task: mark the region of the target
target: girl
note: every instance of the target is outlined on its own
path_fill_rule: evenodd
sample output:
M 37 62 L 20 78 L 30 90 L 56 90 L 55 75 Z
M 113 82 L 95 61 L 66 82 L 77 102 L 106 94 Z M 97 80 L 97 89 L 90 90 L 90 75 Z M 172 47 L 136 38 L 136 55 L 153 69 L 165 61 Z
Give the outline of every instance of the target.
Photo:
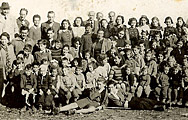
M 142 30 L 147 31 L 149 33 L 150 33 L 149 20 L 146 15 L 142 15 L 140 19 L 139 20 L 139 28 L 138 26 L 139 33 L 140 37 L 141 35 Z
M 80 37 L 85 33 L 85 29 L 84 24 L 82 18 L 83 17 L 76 17 L 74 21 L 72 30 L 73 32 L 74 37 Z
M 161 38 L 162 38 L 162 34 L 163 30 L 162 26 L 160 24 L 158 17 L 153 17 L 152 20 L 150 28 L 150 34 L 149 39 L 151 39 L 149 40 L 154 39 L 156 33 L 159 33 Z
M 183 27 L 186 27 L 186 25 L 182 17 L 178 17 L 177 20 L 176 27 L 177 31 L 177 35 L 178 39 L 181 39 L 182 37 L 185 33 L 183 29 Z
M 137 28 L 137 19 L 135 18 L 130 18 L 128 22 L 128 25 L 130 25 L 130 28 L 128 28 L 130 40 L 133 47 L 138 41 L 139 39 L 139 32 Z
M 122 28 L 123 28 L 123 29 L 125 33 L 125 37 L 128 41 L 129 39 L 129 33 L 125 25 L 124 24 L 124 17 L 120 15 L 118 15 L 116 19 L 116 24 L 114 28 L 115 33 L 114 36 L 117 36 L 118 32 L 119 29 Z
M 94 89 L 96 87 L 96 83 L 97 77 L 95 74 L 95 63 L 93 62 L 89 62 L 91 63 L 88 63 L 87 69 L 88 67 L 88 72 L 86 74 L 86 89 Z
M 62 42 L 62 45 L 68 44 L 70 47 L 72 44 L 72 42 L 73 34 L 71 26 L 69 20 L 65 19 L 64 19 L 61 24 L 61 25 L 60 29 L 61 27 L 60 31 L 59 29 L 58 40 Z
M 81 43 L 81 38 L 79 37 L 75 37 L 73 41 L 73 45 L 74 46 L 70 47 L 70 53 L 73 57 L 74 58 L 78 58 L 82 57 L 82 56 L 80 49 L 81 45 L 80 41 Z
M 174 26 L 173 28 L 173 21 L 171 17 L 166 17 L 165 20 L 165 22 L 163 22 L 167 25 L 166 26 L 164 29 L 164 36 L 163 34 L 164 38 L 165 38 L 172 34 L 173 36 L 173 34 L 177 35 L 177 30 Z

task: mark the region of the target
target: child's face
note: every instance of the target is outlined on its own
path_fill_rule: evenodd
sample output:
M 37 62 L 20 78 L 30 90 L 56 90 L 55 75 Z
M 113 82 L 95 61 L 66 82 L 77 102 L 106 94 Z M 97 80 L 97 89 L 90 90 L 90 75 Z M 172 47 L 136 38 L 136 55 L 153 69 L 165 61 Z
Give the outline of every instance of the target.
M 143 75 L 147 75 L 147 69 L 144 69 L 143 74 Z
M 39 66 L 38 65 L 34 65 L 33 67 L 33 71 L 36 72 L 40 71 L 39 70 Z
M 79 68 L 76 69 L 76 74 L 80 75 L 82 72 L 83 71 Z
M 62 48 L 61 47 L 61 43 L 57 42 L 55 44 L 55 48 L 58 49 Z
M 155 18 L 152 22 L 153 26 L 157 27 L 159 25 L 159 21 L 156 19 Z
M 141 24 L 144 25 L 146 25 L 147 20 L 144 18 L 141 19 Z
M 117 17 L 117 18 L 116 22 L 117 20 L 117 25 L 121 25 L 122 23 L 122 18 L 121 17 Z
M 48 38 L 51 39 L 53 38 L 54 34 L 52 30 L 49 30 L 47 33 Z
M 7 45 L 9 41 L 6 36 L 2 36 L 0 40 L 1 40 L 1 44 L 4 46 L 8 46 Z
M 141 35 L 142 38 L 146 38 L 147 36 L 146 32 L 142 32 Z
M 47 74 L 47 70 L 42 68 L 40 70 L 41 75 L 44 76 Z
M 56 75 L 57 77 L 58 71 L 57 73 L 57 69 L 53 69 L 51 75 L 55 77 Z
M 169 67 L 165 67 L 164 69 L 164 73 L 167 74 L 168 74 L 169 70 Z
M 187 58 L 185 59 L 183 59 L 183 64 L 184 66 L 188 65 L 188 61 Z
M 121 39 L 124 37 L 125 33 L 124 31 L 121 31 L 118 33 L 118 37 Z
M 134 28 L 135 28 L 137 23 L 136 22 L 134 19 L 131 23 L 131 27 Z
M 179 70 L 176 68 L 174 70 L 174 74 L 177 74 Z
M 130 68 L 127 68 L 126 70 L 126 74 L 129 75 L 131 73 Z
M 179 49 L 183 47 L 183 42 L 181 41 L 180 40 L 177 44 L 177 48 L 179 48 Z
M 75 20 L 75 24 L 78 26 L 82 25 L 81 24 L 81 20 L 82 19 L 78 18 Z
M 145 50 L 145 48 L 144 44 L 140 44 L 140 50 L 143 51 Z
M 91 34 L 92 33 L 92 29 L 91 26 L 87 26 L 85 29 L 85 31 L 87 34 Z
M 161 61 L 163 61 L 164 57 L 163 54 L 159 54 L 158 56 L 158 60 Z
M 90 53 L 86 53 L 85 56 L 86 59 L 88 60 L 90 57 Z
M 77 66 L 78 66 L 78 61 L 76 60 L 74 60 L 74 65 Z
M 104 88 L 105 84 L 103 82 L 99 81 L 97 82 L 97 86 L 99 89 Z
M 25 74 L 28 76 L 30 76 L 32 72 L 32 70 L 25 70 Z
M 110 84 L 108 87 L 109 92 L 113 92 L 112 93 L 116 91 L 116 88 L 114 84 Z
M 39 26 L 40 22 L 40 18 L 35 17 L 33 22 L 35 26 Z
M 160 35 L 158 34 L 155 35 L 155 40 L 159 41 L 160 39 Z
M 23 63 L 19 63 L 18 65 L 17 63 L 17 68 L 20 69 L 24 68 L 23 67 Z
M 44 60 L 43 63 L 44 65 L 48 65 L 48 61 L 46 60 Z
M 131 45 L 130 44 L 126 44 L 125 47 L 125 49 L 131 49 Z
M 21 30 L 21 32 L 20 33 L 22 38 L 25 39 L 27 38 L 29 31 L 27 30 Z
M 116 47 L 117 43 L 117 41 L 113 40 L 112 43 L 112 47 Z
M 172 25 L 171 20 L 169 19 L 167 19 L 165 25 L 166 23 L 167 27 L 171 27 Z
M 62 60 L 62 66 L 64 67 L 68 66 L 68 60 Z
M 63 68 L 63 70 L 62 71 L 64 76 L 67 76 L 68 74 L 68 69 L 67 68 Z
M 68 29 L 69 25 L 67 21 L 64 21 L 62 24 L 62 25 L 64 29 Z
M 146 60 L 149 61 L 151 60 L 151 53 L 147 53 L 149 54 L 146 54 Z
M 103 61 L 103 65 L 104 64 L 108 63 L 108 59 L 106 57 Z
M 133 51 L 135 55 L 138 55 L 139 53 L 139 49 L 137 48 L 133 48 Z
M 118 65 L 120 64 L 121 60 L 117 55 L 114 60 L 115 64 Z
M 169 58 L 168 63 L 172 68 L 174 65 L 174 60 L 171 58 Z
M 39 49 L 42 51 L 46 49 L 46 45 L 42 44 L 39 44 Z
M 177 23 L 180 27 L 181 25 L 182 27 L 183 23 L 182 19 L 178 19 Z
M 155 42 L 152 43 L 152 48 L 155 49 L 157 48 L 157 43 Z
M 93 65 L 89 64 L 91 65 L 88 65 L 88 68 L 90 72 L 93 71 L 94 67 L 93 69 Z
M 68 47 L 64 47 L 63 50 L 63 54 L 65 54 L 69 53 L 69 48 Z
M 126 52 L 126 56 L 128 59 L 131 58 L 131 51 L 127 51 L 129 52 Z
M 80 44 L 79 41 L 77 41 L 74 43 L 76 48 L 79 48 Z
M 104 35 L 104 31 L 98 31 L 97 36 L 97 38 L 101 39 L 101 37 L 102 39 Z

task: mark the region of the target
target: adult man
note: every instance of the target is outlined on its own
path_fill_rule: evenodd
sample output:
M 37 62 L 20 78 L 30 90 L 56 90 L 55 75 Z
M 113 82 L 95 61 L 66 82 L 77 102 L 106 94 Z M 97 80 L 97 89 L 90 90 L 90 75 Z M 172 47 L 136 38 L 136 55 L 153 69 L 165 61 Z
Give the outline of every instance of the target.
M 20 13 L 20 17 L 16 19 L 17 24 L 20 31 L 21 26 L 24 26 L 29 27 L 29 23 L 30 24 L 28 20 L 26 20 L 26 17 L 28 13 L 28 10 L 25 8 L 21 8 Z
M 14 47 L 15 56 L 16 55 L 22 50 L 23 50 L 24 46 L 27 44 L 28 44 L 32 45 L 32 49 L 34 45 L 35 44 L 33 40 L 32 39 L 28 37 L 29 29 L 28 27 L 24 26 L 23 25 L 20 29 L 20 33 L 19 37 L 16 38 L 12 40 L 12 43 Z
M 99 12 L 97 12 L 96 17 L 97 20 L 99 25 L 99 28 L 101 28 L 101 21 L 103 18 L 103 13 Z
M 0 33 L 6 32 L 10 34 L 10 38 L 12 38 L 9 40 L 13 39 L 15 34 L 18 33 L 19 33 L 18 28 L 16 21 L 16 19 L 10 15 L 9 16 L 10 7 L 8 3 L 7 2 L 3 2 L 1 6 L 0 7 L 1 11 L 0 16 Z
M 48 21 L 46 21 L 46 22 L 41 24 L 41 31 L 42 35 L 41 38 L 43 39 L 47 39 L 48 37 L 47 36 L 47 32 L 48 28 L 52 28 L 54 31 L 54 39 L 57 39 L 57 33 L 60 28 L 60 24 L 54 21 L 55 17 L 55 15 L 54 11 L 49 11 L 47 17 L 48 17 Z
M 111 35 L 113 35 L 113 31 L 114 33 L 113 29 L 114 31 L 115 19 L 115 12 L 114 11 L 110 11 L 108 14 L 109 19 L 108 28 Z
M 94 11 L 90 11 L 88 14 L 89 19 L 84 22 L 84 26 L 85 25 L 88 23 L 90 23 L 92 28 L 93 33 L 96 34 L 97 34 L 98 28 L 99 30 L 99 25 L 98 21 L 94 20 L 95 18 L 95 12 Z

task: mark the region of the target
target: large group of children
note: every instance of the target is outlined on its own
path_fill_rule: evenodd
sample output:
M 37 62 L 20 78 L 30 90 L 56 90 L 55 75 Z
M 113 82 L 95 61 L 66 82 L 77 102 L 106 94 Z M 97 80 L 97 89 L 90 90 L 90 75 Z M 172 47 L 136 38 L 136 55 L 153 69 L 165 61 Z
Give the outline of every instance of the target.
M 133 109 L 151 109 L 147 106 L 159 102 L 165 105 L 167 104 L 188 107 L 188 29 L 182 17 L 178 17 L 174 28 L 174 22 L 171 17 L 166 17 L 164 21 L 165 27 L 161 26 L 158 17 L 153 17 L 150 21 L 146 15 L 142 15 L 138 21 L 136 18 L 130 18 L 127 26 L 123 16 L 116 15 L 114 11 L 108 13 L 109 20 L 103 17 L 103 13 L 98 12 L 95 20 L 95 11 L 88 12 L 88 20 L 83 21 L 81 17 L 76 17 L 72 26 L 68 19 L 64 19 L 60 24 L 54 21 L 56 15 L 52 10 L 47 13 L 48 20 L 40 25 L 41 16 L 37 14 L 33 16 L 33 24 L 32 28 L 26 18 L 28 11 L 25 7 L 20 10 L 20 17 L 15 19 L 18 29 L 13 38 L 8 31 L 2 31 L 0 37 L 0 53 L 2 68 L 2 77 L 4 82 L 1 90 L 2 94 L 1 99 L 1 103 L 8 107 L 12 107 L 21 108 L 21 112 L 31 108 L 34 111 L 39 110 L 64 111 L 75 108 L 89 108 L 92 110 L 91 106 L 99 108 L 106 106 L 133 107 Z M 4 21 L 8 19 L 7 15 L 10 8 L 7 3 L 2 3 L 0 19 L 0 29 L 2 29 L 1 24 L 11 24 Z M 140 103 L 141 107 L 137 108 L 141 100 L 147 101 L 147 105 Z M 88 109 L 83 109 L 76 112 L 88 112 Z M 106 88 L 106 94 L 104 91 Z

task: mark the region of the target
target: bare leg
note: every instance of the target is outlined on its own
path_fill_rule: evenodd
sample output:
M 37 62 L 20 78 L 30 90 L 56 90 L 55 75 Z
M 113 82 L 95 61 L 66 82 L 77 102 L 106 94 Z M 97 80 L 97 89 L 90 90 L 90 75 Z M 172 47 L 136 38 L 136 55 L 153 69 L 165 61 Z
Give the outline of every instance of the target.
M 62 107 L 60 107 L 60 112 L 67 111 L 73 109 L 78 108 L 78 104 L 76 103 L 73 103 L 66 105 Z
M 90 107 L 86 109 L 76 110 L 76 113 L 90 113 L 95 111 L 97 109 L 93 106 Z

